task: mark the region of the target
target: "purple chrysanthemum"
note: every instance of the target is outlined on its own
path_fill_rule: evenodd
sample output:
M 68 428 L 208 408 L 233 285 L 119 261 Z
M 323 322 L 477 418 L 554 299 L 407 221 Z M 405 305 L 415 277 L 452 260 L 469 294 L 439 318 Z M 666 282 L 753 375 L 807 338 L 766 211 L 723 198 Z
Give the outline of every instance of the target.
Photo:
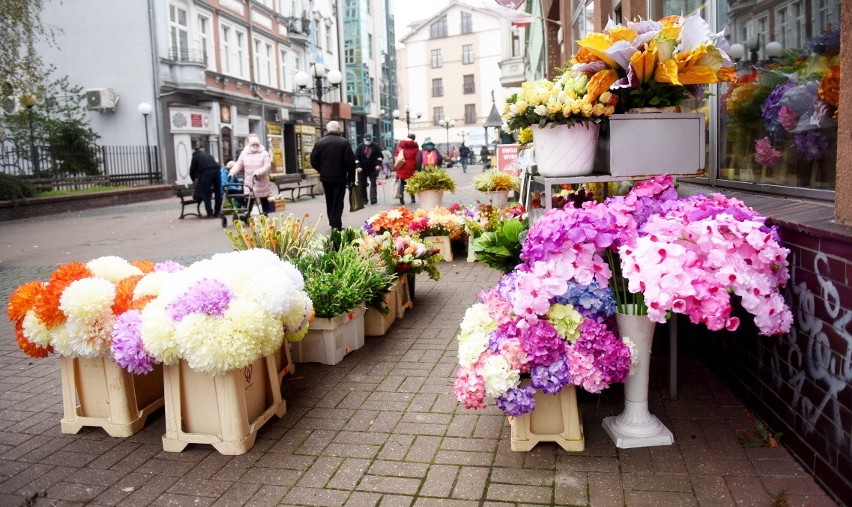
M 177 262 L 168 260 L 155 264 L 154 269 L 155 272 L 164 272 L 171 273 L 183 270 L 185 267 Z
M 210 279 L 202 279 L 195 283 L 173 302 L 167 305 L 166 311 L 173 320 L 177 322 L 192 313 L 200 313 L 213 316 L 222 316 L 233 298 L 233 293 L 227 286 L 218 280 Z
M 531 375 L 531 382 L 534 387 L 548 394 L 556 394 L 566 385 L 571 384 L 571 377 L 566 358 L 567 357 L 563 356 L 549 366 L 537 365 L 532 368 Z
M 111 351 L 116 364 L 133 374 L 143 375 L 152 371 L 156 362 L 144 348 L 141 338 L 141 327 L 142 321 L 140 312 L 136 310 L 129 310 L 118 317 L 112 332 Z
M 499 409 L 508 415 L 517 417 L 526 413 L 532 412 L 535 407 L 535 400 L 534 396 L 535 390 L 531 385 L 524 387 L 518 387 L 509 389 L 504 395 L 500 396 L 495 399 L 496 404 Z

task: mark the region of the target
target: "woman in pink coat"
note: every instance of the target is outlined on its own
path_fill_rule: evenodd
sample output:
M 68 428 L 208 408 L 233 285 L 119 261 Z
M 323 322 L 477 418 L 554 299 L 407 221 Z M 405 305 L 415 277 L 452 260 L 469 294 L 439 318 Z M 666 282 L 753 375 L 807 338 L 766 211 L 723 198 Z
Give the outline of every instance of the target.
M 273 186 L 270 180 L 269 173 L 271 166 L 271 159 L 269 154 L 260 143 L 258 136 L 251 133 L 248 137 L 246 146 L 229 172 L 229 176 L 235 176 L 244 171 L 244 184 L 252 190 L 255 197 L 260 199 L 261 207 L 260 213 L 265 215 Z M 246 219 L 251 213 L 253 202 L 249 202 Z

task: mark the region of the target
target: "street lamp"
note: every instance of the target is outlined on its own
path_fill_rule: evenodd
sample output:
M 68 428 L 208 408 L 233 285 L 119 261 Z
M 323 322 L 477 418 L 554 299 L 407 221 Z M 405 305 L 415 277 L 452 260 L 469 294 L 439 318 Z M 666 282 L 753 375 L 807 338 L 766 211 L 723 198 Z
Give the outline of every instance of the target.
M 446 142 L 447 140 L 446 152 L 449 153 L 449 129 L 455 125 L 455 121 L 445 117 L 439 121 L 439 125 L 446 129 Z
M 20 104 L 27 108 L 28 114 L 30 141 L 31 161 L 33 169 L 33 174 L 35 178 L 40 178 L 40 161 L 38 155 L 38 151 L 35 144 L 33 121 L 33 115 L 32 108 L 37 104 L 37 99 L 35 95 L 31 93 L 28 93 L 20 97 Z
M 148 172 L 149 176 L 149 183 L 153 183 L 153 176 L 151 159 L 148 129 L 148 115 L 152 113 L 152 108 L 150 104 L 144 102 L 139 104 L 138 108 L 138 112 L 143 115 L 144 120 L 145 136 L 146 142 L 145 146 Z
M 417 111 L 411 111 L 410 106 L 406 106 L 404 113 L 405 113 L 404 117 L 407 127 L 408 134 L 410 135 L 410 125 L 411 121 L 419 119 L 421 117 L 421 113 Z M 392 114 L 395 119 L 402 120 L 402 114 L 400 110 L 393 110 Z
M 295 83 L 303 92 L 312 93 L 316 95 L 319 108 L 320 130 L 321 136 L 324 135 L 323 108 L 323 95 L 339 87 L 343 77 L 340 71 L 335 69 L 329 70 L 321 63 L 313 63 L 311 66 L 311 76 L 302 70 L 294 76 Z M 314 83 L 314 88 L 309 88 L 311 77 L 313 77 Z M 324 79 L 329 83 L 324 85 Z

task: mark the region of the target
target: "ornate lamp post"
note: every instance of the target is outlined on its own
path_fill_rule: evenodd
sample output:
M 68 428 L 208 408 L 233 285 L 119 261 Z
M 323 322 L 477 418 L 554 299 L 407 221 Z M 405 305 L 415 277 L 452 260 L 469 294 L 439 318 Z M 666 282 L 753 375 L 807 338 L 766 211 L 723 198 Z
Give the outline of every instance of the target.
M 411 111 L 410 106 L 406 106 L 404 113 L 404 119 L 406 123 L 407 129 L 408 134 L 410 134 L 410 125 L 411 121 L 419 119 L 421 117 L 421 113 L 417 111 Z M 392 113 L 393 117 L 396 119 L 402 120 L 402 112 L 399 110 L 394 110 Z
M 321 63 L 313 63 L 311 66 L 311 76 L 304 72 L 300 72 L 295 75 L 295 84 L 304 92 L 315 94 L 319 107 L 320 133 L 324 136 L 323 105 L 323 95 L 339 87 L 343 77 L 340 71 L 335 69 L 329 70 Z M 314 87 L 310 89 L 311 77 L 313 77 Z
M 445 117 L 439 121 L 439 125 L 446 129 L 446 152 L 449 153 L 449 129 L 455 126 L 455 121 Z
M 31 161 L 33 169 L 33 175 L 36 179 L 40 177 L 40 163 L 38 151 L 35 144 L 33 121 L 33 115 L 32 108 L 37 104 L 37 99 L 35 95 L 31 93 L 28 93 L 20 97 L 20 104 L 27 108 L 30 139 L 30 143 Z
M 143 115 L 144 120 L 145 136 L 146 142 L 145 146 L 148 172 L 149 176 L 149 182 L 153 183 L 153 176 L 151 159 L 148 129 L 148 115 L 152 113 L 152 108 L 150 104 L 144 102 L 139 104 L 138 108 L 138 112 Z

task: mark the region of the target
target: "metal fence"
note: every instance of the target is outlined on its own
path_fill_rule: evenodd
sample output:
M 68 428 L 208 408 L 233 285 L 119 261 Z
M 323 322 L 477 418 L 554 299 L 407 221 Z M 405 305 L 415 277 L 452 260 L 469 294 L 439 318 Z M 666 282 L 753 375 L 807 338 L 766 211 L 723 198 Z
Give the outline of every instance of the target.
M 96 173 L 83 175 L 71 174 L 62 171 L 62 161 L 56 160 L 51 149 L 43 146 L 20 146 L 7 140 L 2 143 L 0 154 L 0 172 L 22 178 L 36 186 L 37 190 L 80 190 L 97 186 L 141 186 L 159 184 L 163 181 L 157 146 L 95 146 L 98 164 Z

